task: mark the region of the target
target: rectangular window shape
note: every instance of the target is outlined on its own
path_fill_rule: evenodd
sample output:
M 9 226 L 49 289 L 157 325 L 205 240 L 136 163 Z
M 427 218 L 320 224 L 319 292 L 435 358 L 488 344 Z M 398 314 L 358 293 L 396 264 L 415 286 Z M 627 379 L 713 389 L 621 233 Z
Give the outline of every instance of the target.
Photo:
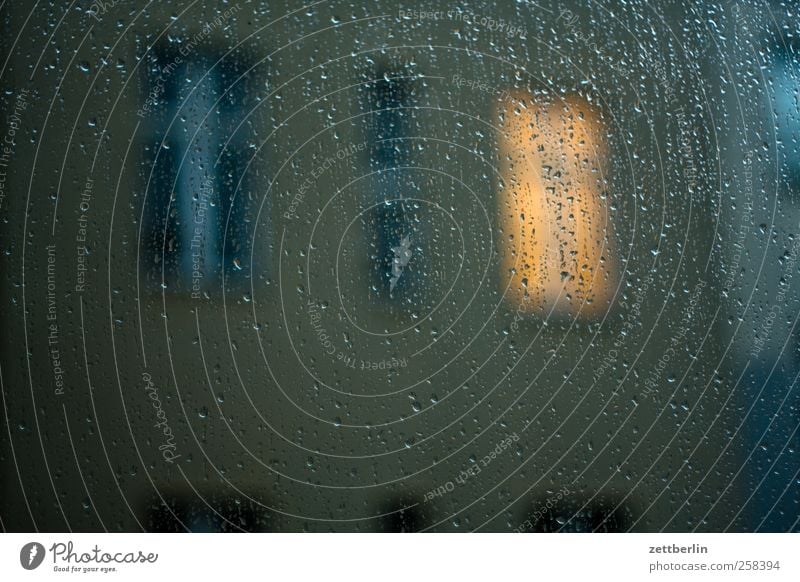
M 607 154 L 599 109 L 577 95 L 544 103 L 518 92 L 505 102 L 502 114 L 502 134 L 499 147 L 502 182 L 499 195 L 499 211 L 504 240 L 502 267 L 502 289 L 507 285 L 506 298 L 524 311 L 561 312 L 590 315 L 608 300 L 610 293 L 610 222 L 604 191 L 603 161 Z
M 167 290 L 191 295 L 196 298 L 219 293 L 224 277 L 226 289 L 247 288 L 250 275 L 251 241 L 255 233 L 249 217 L 255 213 L 254 199 L 259 172 L 257 158 L 251 163 L 254 123 L 265 114 L 260 111 L 246 119 L 256 101 L 252 87 L 255 71 L 242 76 L 251 64 L 240 55 L 226 57 L 223 51 L 197 49 L 188 54 L 169 48 L 154 50 L 145 85 L 146 102 L 140 113 L 153 175 L 149 182 L 144 221 L 146 232 L 143 242 L 143 274 L 152 288 L 165 284 Z M 268 259 L 254 255 L 254 262 L 263 267 Z M 267 206 L 262 214 L 266 223 L 270 220 Z M 271 231 L 268 223 L 260 236 Z

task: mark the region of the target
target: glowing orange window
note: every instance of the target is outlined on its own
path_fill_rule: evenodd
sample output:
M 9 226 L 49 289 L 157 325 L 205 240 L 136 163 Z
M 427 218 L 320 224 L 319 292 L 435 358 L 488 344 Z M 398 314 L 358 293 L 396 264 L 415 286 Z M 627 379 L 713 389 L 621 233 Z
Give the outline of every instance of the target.
M 516 93 L 502 107 L 500 149 L 502 182 L 499 195 L 501 226 L 505 240 L 503 247 L 502 274 L 503 288 L 509 284 L 506 296 L 518 309 L 528 312 L 555 309 L 562 312 L 590 314 L 604 307 L 610 295 L 610 271 L 609 256 L 610 228 L 607 204 L 604 193 L 603 163 L 606 155 L 606 147 L 599 110 L 583 98 L 571 96 L 550 102 L 534 101 L 527 95 Z

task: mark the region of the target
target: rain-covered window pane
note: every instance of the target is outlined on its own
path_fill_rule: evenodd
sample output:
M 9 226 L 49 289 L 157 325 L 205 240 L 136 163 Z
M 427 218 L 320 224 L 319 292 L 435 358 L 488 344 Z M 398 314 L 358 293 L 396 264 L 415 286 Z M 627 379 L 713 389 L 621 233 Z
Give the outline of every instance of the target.
M 800 197 L 798 5 L 783 0 L 611 1 L 316 2 L 221 0 L 2 3 L 0 155 L 0 527 L 1 531 L 518 532 L 794 532 L 800 531 L 800 397 Z

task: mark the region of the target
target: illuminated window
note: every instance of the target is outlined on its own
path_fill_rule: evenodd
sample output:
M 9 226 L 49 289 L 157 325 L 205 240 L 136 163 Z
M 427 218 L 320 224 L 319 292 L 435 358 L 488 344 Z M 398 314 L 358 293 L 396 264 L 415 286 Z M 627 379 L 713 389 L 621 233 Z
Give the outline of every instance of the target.
M 503 287 L 508 284 L 506 296 L 516 307 L 526 312 L 555 310 L 572 313 L 591 314 L 605 305 L 610 295 L 609 232 L 608 210 L 604 194 L 602 165 L 606 152 L 599 110 L 582 98 L 574 96 L 551 102 L 536 101 L 518 92 L 505 102 L 502 112 L 502 135 L 500 147 L 502 181 L 499 198 L 501 225 L 506 242 L 502 261 Z

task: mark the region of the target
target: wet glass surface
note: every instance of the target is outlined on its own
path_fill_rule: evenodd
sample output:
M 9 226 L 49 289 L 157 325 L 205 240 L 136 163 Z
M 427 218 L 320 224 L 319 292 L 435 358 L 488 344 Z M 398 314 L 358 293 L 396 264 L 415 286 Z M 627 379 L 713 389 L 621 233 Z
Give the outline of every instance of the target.
M 0 527 L 6 531 L 712 532 L 799 531 L 800 318 L 800 176 L 797 3 L 738 0 L 715 2 L 393 2 L 109 2 L 3 4 L 2 118 L 0 153 L 0 395 Z

